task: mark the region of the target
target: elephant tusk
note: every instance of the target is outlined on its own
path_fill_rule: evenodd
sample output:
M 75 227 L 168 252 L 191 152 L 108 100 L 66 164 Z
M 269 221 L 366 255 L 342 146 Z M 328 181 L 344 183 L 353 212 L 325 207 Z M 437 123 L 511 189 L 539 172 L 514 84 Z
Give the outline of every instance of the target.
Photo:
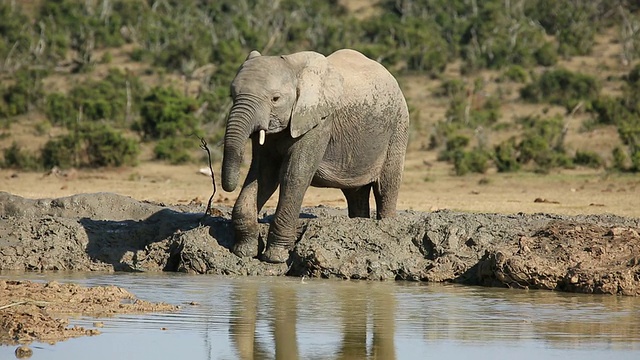
M 265 130 L 260 130 L 259 135 L 259 144 L 262 145 L 264 144 L 265 140 Z

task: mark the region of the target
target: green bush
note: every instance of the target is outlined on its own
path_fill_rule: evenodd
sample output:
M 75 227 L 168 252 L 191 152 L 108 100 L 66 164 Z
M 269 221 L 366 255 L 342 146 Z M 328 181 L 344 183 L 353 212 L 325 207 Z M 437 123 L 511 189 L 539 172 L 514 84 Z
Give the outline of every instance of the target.
M 635 88 L 639 83 L 640 85 L 640 64 L 636 64 L 625 77 L 625 81 L 630 85 Z
M 13 83 L 5 88 L 0 88 L 0 117 L 10 117 L 26 113 L 39 105 L 44 95 L 42 88 L 42 78 L 47 75 L 47 72 L 42 70 L 32 70 L 24 69 L 16 72 L 13 76 Z
M 590 108 L 591 101 L 595 100 L 598 96 L 600 90 L 600 86 L 594 77 L 564 69 L 557 69 L 544 72 L 540 78 L 521 89 L 520 94 L 523 100 L 537 103 L 544 102 L 563 106 L 569 110 L 573 109 L 580 101 L 584 101 L 587 109 Z
M 76 133 L 56 137 L 46 142 L 41 152 L 41 156 L 44 167 L 48 169 L 57 166 L 64 169 L 80 166 L 82 163 L 79 158 L 82 146 L 80 138 Z
M 429 137 L 429 141 L 428 150 L 434 150 L 446 145 L 448 140 L 454 133 L 460 129 L 459 125 L 451 122 L 445 121 L 438 121 L 434 124 L 432 132 Z
M 482 86 L 477 84 L 473 86 L 473 94 L 468 94 L 465 87 L 456 82 L 445 82 L 439 92 L 439 94 L 447 94 L 450 98 L 449 105 L 445 114 L 447 121 L 456 124 L 461 127 L 474 128 L 481 126 L 487 126 L 496 123 L 500 116 L 500 111 L 501 103 L 497 96 L 487 96 L 483 93 Z
M 199 128 L 199 121 L 193 114 L 197 108 L 197 103 L 195 99 L 181 95 L 178 91 L 171 87 L 166 88 L 160 87 L 156 87 L 144 98 L 141 110 L 141 121 L 139 129 L 145 138 L 150 139 L 161 139 L 179 136 L 201 135 Z
M 12 6 L 5 0 L 0 3 L 0 59 L 2 59 L 2 63 L 0 63 L 0 71 L 6 66 L 8 69 L 15 68 L 19 68 L 33 61 L 32 55 L 22 49 L 27 48 L 32 42 L 32 35 L 27 27 L 25 30 L 25 25 L 30 23 L 29 18 L 16 6 Z
M 197 140 L 193 137 L 171 137 L 159 140 L 154 148 L 155 159 L 170 161 L 171 164 L 181 164 L 193 161 L 191 152 L 198 147 Z
M 623 171 L 627 170 L 627 164 L 628 158 L 626 153 L 621 147 L 617 146 L 612 151 L 612 168 L 619 171 Z
M 632 153 L 630 157 L 631 159 L 631 165 L 632 163 L 631 171 L 636 172 L 640 172 L 640 150 L 636 150 L 636 151 Z
M 45 102 L 45 114 L 52 124 L 67 126 L 75 122 L 77 115 L 77 111 L 74 107 L 73 101 L 68 97 L 60 93 L 55 92 L 47 95 Z
M 469 137 L 459 134 L 455 133 L 446 139 L 446 146 L 444 150 L 439 154 L 438 159 L 440 161 L 449 161 L 454 159 L 454 155 L 460 152 L 465 149 L 468 145 L 470 141 Z
M 454 168 L 456 175 L 461 176 L 465 175 L 470 172 L 479 173 L 485 173 L 488 169 L 491 156 L 485 151 L 480 149 L 476 149 L 471 151 L 465 151 L 459 150 L 455 152 L 453 156 Z
M 534 19 L 542 25 L 548 35 L 556 36 L 559 44 L 559 52 L 563 55 L 567 56 L 576 55 L 585 55 L 589 54 L 595 42 L 595 35 L 600 27 L 599 16 L 604 16 L 610 9 L 603 5 L 596 2 L 585 1 L 541 0 L 528 2 L 525 6 L 525 15 L 529 18 Z
M 71 89 L 69 93 L 69 97 L 73 104 L 74 111 L 78 111 L 82 108 L 82 118 L 90 121 L 103 120 L 113 121 L 117 124 L 124 124 L 127 107 L 127 83 L 129 84 L 132 106 L 131 111 L 136 112 L 139 108 L 139 104 L 142 97 L 142 85 L 138 79 L 117 69 L 110 69 L 108 75 L 102 80 L 89 80 Z
M 609 96 L 600 96 L 592 102 L 591 112 L 595 113 L 595 123 L 601 125 L 614 125 L 624 121 L 629 117 L 633 116 L 632 114 L 623 103 L 620 98 L 616 98 Z
M 520 164 L 518 161 L 518 154 L 519 156 L 518 146 L 515 138 L 511 138 L 499 144 L 494 147 L 494 162 L 497 168 L 498 172 L 517 172 L 520 168 Z
M 564 127 L 564 119 L 559 116 L 545 118 L 535 117 L 525 117 L 517 120 L 523 125 L 523 137 L 518 147 L 519 153 L 518 161 L 520 164 L 535 163 L 538 171 L 545 172 L 555 167 L 572 167 L 572 160 L 566 155 L 564 147 L 565 130 Z
M 555 65 L 557 62 L 557 51 L 554 46 L 550 43 L 545 43 L 539 48 L 534 52 L 534 57 L 538 65 L 549 67 Z
M 514 66 L 510 66 L 507 70 L 505 70 L 503 74 L 505 78 L 511 81 L 520 83 L 524 83 L 527 81 L 528 77 L 527 71 L 521 66 L 517 65 L 512 65 Z
M 600 155 L 593 151 L 583 150 L 578 150 L 575 155 L 573 159 L 574 164 L 588 167 L 593 168 L 599 168 L 604 166 L 604 161 Z
M 402 20 L 398 19 L 398 14 L 388 12 L 379 17 L 372 17 L 364 21 L 363 25 L 365 45 L 362 52 L 375 59 L 381 59 L 383 64 L 390 66 L 402 64 L 407 71 L 419 71 L 434 75 L 440 74 L 444 70 L 449 59 L 448 43 L 439 33 L 437 24 L 431 19 L 423 19 L 412 16 L 407 17 Z
M 498 1 L 483 1 L 477 3 L 477 10 L 469 20 L 469 24 L 460 40 L 464 46 L 462 50 L 462 57 L 469 69 L 488 68 L 498 69 L 509 65 L 516 64 L 524 66 L 530 66 L 536 63 L 535 55 L 538 50 L 546 44 L 544 31 L 522 13 L 515 11 L 511 12 L 505 11 L 504 4 Z
M 105 166 L 112 167 L 116 167 L 126 165 L 137 165 L 137 157 L 140 151 L 138 143 L 136 140 L 124 137 L 121 133 L 103 125 L 93 125 L 87 127 L 84 131 L 84 139 L 86 148 L 87 162 L 87 166 L 96 167 L 101 167 Z
M 465 96 L 466 92 L 466 85 L 464 81 L 457 78 L 451 79 L 444 79 L 440 85 L 434 93 L 435 96 L 442 97 L 457 98 L 455 97 Z
M 25 170 L 39 170 L 43 167 L 37 156 L 30 152 L 23 149 L 14 141 L 9 148 L 4 149 L 3 153 L 4 157 L 4 161 L 0 163 L 1 167 L 18 169 Z
M 42 150 L 42 162 L 46 168 L 57 166 L 62 168 L 77 167 L 114 167 L 137 164 L 137 157 L 140 151 L 137 140 L 127 138 L 120 133 L 102 124 L 85 124 L 69 134 L 57 137 L 48 141 Z

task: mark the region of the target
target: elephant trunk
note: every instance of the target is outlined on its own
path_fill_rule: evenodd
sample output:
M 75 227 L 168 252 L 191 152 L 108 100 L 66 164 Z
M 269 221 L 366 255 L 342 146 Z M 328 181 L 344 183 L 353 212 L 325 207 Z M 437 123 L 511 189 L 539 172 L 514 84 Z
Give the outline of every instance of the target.
M 240 166 L 244 158 L 245 142 L 253 133 L 257 128 L 257 122 L 254 120 L 257 107 L 256 101 L 236 100 L 231 110 L 227 121 L 226 130 L 224 138 L 224 148 L 222 168 L 222 185 L 224 190 L 228 192 L 235 190 L 238 182 Z

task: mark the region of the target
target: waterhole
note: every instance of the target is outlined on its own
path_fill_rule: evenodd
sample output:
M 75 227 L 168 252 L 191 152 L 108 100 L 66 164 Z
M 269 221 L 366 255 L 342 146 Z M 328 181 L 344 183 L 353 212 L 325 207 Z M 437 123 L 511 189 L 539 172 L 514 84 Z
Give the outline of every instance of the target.
M 53 344 L 32 343 L 33 359 L 292 359 L 419 359 L 432 358 L 455 359 L 490 358 L 543 359 L 558 358 L 603 359 L 640 359 L 640 298 L 601 296 L 539 291 L 532 291 L 404 282 L 372 282 L 270 277 L 236 278 L 200 275 L 125 273 L 108 274 L 92 273 L 0 273 L 0 278 L 71 282 L 87 286 L 114 285 L 123 287 L 142 299 L 181 305 L 181 309 L 174 313 L 128 315 L 100 318 L 71 318 L 71 324 L 92 328 L 99 323 L 101 335 L 77 338 Z M 13 359 L 15 346 L 0 346 L 0 359 Z

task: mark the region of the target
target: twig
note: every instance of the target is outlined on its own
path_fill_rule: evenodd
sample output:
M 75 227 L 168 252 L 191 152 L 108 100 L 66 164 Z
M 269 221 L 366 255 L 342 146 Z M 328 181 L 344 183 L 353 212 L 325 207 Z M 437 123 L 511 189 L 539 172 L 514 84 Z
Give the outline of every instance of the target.
M 207 152 L 208 158 L 208 165 L 210 170 L 212 182 L 213 190 L 212 194 L 209 199 L 207 205 L 207 207 L 205 211 L 205 215 L 212 215 L 211 212 L 211 207 L 213 199 L 217 191 L 215 180 L 214 172 L 212 166 L 211 154 L 206 141 L 204 138 L 200 138 L 200 143 L 201 141 L 200 147 Z
M 2 310 L 15 306 L 27 304 L 37 304 L 35 305 L 42 304 L 50 304 L 51 302 L 46 301 L 26 300 L 22 300 L 24 301 L 20 301 L 12 303 L 2 306 L 0 306 L 0 310 Z
M 10 303 L 10 304 L 2 306 L 0 306 L 0 310 L 5 310 L 3 309 L 9 308 L 15 306 L 22 305 L 28 303 L 28 301 L 20 301 L 18 302 Z

